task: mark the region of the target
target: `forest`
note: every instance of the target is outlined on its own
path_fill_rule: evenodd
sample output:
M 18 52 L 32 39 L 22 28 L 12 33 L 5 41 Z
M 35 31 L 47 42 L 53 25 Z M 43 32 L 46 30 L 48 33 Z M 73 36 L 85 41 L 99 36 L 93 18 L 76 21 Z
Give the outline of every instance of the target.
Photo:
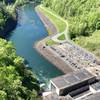
M 8 31 L 14 28 L 16 24 L 15 25 L 16 21 L 16 16 L 15 9 L 14 9 L 9 6 L 10 7 L 6 6 L 6 4 L 1 3 L 0 6 L 0 36 L 2 36 L 7 35 L 4 33 L 8 32 L 6 33 L 10 32 Z M 9 27 L 9 23 L 12 23 L 12 27 Z M 14 24 L 13 25 L 13 23 L 14 23 Z
M 16 51 L 12 43 L 13 42 L 8 42 L 8 41 L 4 39 L 0 39 L 0 100 L 36 100 L 40 99 L 42 98 L 38 95 L 40 91 L 39 81 L 38 81 L 36 76 L 30 69 L 26 68 L 24 62 L 24 58 L 21 57 L 16 55 Z M 24 0 L 20 1 L 19 3 L 18 0 L 17 0 L 10 2 L 10 3 L 5 0 L 0 0 L 0 35 L 2 32 L 2 30 L 5 30 L 6 24 L 9 23 L 10 23 L 11 26 L 11 22 L 9 22 L 9 18 L 10 19 L 16 20 L 16 7 L 20 5 Z
M 39 84 L 39 83 L 36 78 L 36 76 L 30 71 L 32 70 L 28 70 L 25 66 L 23 62 L 24 62 L 24 59 L 19 56 L 16 55 L 16 51 L 11 42 L 7 42 L 6 40 L 2 39 L 0 39 L 0 99 L 3 100 L 32 100 L 36 98 L 38 98 L 38 94 L 40 89 Z
M 74 38 L 81 35 L 86 36 L 90 35 L 96 30 L 100 29 L 100 13 L 99 15 L 100 11 L 99 13 L 100 2 L 97 1 L 99 0 L 43 0 L 43 2 L 42 2 L 44 6 L 49 8 L 56 12 L 59 15 L 68 20 L 69 24 L 69 31 L 71 38 Z
M 68 29 L 70 38 L 77 44 L 85 48 L 93 53 L 98 57 L 100 58 L 100 31 L 99 32 L 100 28 L 100 0 L 43 0 L 42 2 L 43 6 L 47 8 L 48 9 L 52 10 L 52 12 L 54 12 L 59 15 L 63 18 L 68 21 L 68 27 L 69 27 Z M 97 37 L 98 35 L 99 37 Z

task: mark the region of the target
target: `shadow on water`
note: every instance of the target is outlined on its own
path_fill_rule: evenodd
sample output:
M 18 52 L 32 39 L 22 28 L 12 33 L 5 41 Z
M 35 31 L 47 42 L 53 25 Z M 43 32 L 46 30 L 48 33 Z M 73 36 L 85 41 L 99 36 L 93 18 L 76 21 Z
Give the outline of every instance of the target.
M 35 72 L 41 82 L 47 82 L 49 79 L 63 74 L 60 70 L 59 70 L 53 65 L 38 53 L 35 48 L 35 43 L 40 40 L 46 37 L 47 35 L 48 37 L 48 34 L 43 24 L 40 19 L 36 13 L 34 9 L 34 6 L 32 4 L 28 4 L 22 7 L 18 10 L 18 23 L 16 29 L 12 32 L 11 33 L 11 34 L 8 39 L 13 42 L 14 45 L 16 49 L 18 55 L 22 56 L 23 57 L 24 57 L 28 64 L 32 69 L 33 72 Z

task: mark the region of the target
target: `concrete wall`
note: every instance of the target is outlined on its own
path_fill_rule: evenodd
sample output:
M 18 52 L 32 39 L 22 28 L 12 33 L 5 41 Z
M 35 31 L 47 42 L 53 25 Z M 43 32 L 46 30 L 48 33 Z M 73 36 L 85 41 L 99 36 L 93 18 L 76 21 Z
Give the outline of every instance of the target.
M 42 55 L 49 61 L 53 64 L 59 69 L 66 74 L 67 74 L 74 71 L 71 67 L 58 56 L 56 56 L 52 50 L 48 47 L 47 46 L 44 48 L 43 49 L 44 44 L 43 44 L 45 40 L 42 40 L 42 41 L 38 43 L 36 47 L 39 53 Z

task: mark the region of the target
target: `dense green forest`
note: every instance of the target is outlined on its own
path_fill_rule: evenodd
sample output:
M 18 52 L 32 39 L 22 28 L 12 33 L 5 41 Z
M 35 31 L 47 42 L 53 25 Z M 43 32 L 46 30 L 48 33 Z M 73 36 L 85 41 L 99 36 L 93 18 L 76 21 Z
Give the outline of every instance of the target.
M 16 9 L 17 7 L 24 4 L 28 2 L 30 0 L 0 0 L 0 36 L 4 37 L 8 32 L 9 34 L 9 31 L 13 30 L 15 27 L 17 22 L 17 18 Z M 37 3 L 38 0 L 32 0 L 30 1 L 35 1 Z M 10 22 L 10 26 L 9 24 Z
M 4 1 L 1 0 L 0 3 L 0 36 L 4 37 L 6 35 L 12 30 L 14 29 L 17 23 L 17 19 L 16 10 L 16 5 L 13 3 L 10 5 L 5 2 L 7 1 L 2 0 Z M 9 24 L 10 24 L 10 25 L 9 26 Z
M 27 69 L 24 64 L 24 59 L 19 56 L 16 55 L 16 51 L 14 47 L 11 42 L 9 42 L 3 39 L 0 39 L 0 100 L 37 100 L 42 98 L 38 96 L 38 95 L 40 91 L 39 83 L 36 77 L 31 70 Z M 7 0 L 0 0 L 0 35 L 2 32 L 2 30 L 5 30 L 7 22 L 8 23 L 12 24 L 11 23 L 9 20 L 10 19 L 16 20 L 16 7 L 25 3 L 25 0 L 12 0 L 12 2 L 7 2 Z
M 91 51 L 94 51 L 95 54 L 100 56 L 100 51 L 99 53 L 100 47 L 100 35 L 98 30 L 100 30 L 100 4 L 99 0 L 43 0 L 42 2 L 44 6 L 49 8 L 53 11 L 54 11 L 59 15 L 68 21 L 69 25 L 69 31 L 71 39 L 73 39 L 77 44 L 81 45 Z M 39 82 L 38 82 L 36 77 L 32 72 L 32 71 L 26 68 L 24 64 L 24 59 L 19 56 L 16 55 L 16 51 L 14 47 L 11 42 L 9 42 L 3 39 L 0 39 L 0 100 L 34 100 L 41 99 L 38 95 L 40 91 Z M 7 1 L 9 0 L 0 0 L 0 34 L 6 29 L 7 29 L 6 25 L 10 22 L 9 20 L 17 21 L 16 7 L 25 3 L 28 1 L 32 1 L 39 2 L 42 0 L 10 0 L 10 2 Z
M 69 24 L 69 31 L 71 38 L 74 38 L 81 35 L 86 36 L 90 35 L 96 30 L 100 29 L 100 9 L 99 11 L 100 4 L 99 0 L 43 0 L 43 5 L 51 9 L 61 16 L 68 20 Z
M 12 44 L 11 42 L 7 42 L 6 40 L 0 39 L 0 100 L 33 100 L 37 98 L 38 100 L 38 96 L 39 90 L 40 90 L 38 81 L 36 79 L 35 75 L 33 75 L 33 73 L 25 67 L 23 63 L 24 59 L 16 55 L 16 53 L 15 49 Z

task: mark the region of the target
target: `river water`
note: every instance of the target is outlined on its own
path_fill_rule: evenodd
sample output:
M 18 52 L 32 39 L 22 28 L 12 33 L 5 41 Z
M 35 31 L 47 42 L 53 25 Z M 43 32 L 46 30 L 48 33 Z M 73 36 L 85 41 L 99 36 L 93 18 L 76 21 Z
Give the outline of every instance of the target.
M 47 82 L 51 78 L 64 74 L 53 65 L 44 58 L 36 51 L 35 46 L 34 46 L 36 42 L 46 37 L 47 35 L 48 37 L 48 34 L 45 27 L 44 26 L 40 19 L 36 13 L 34 9 L 34 6 L 32 4 L 28 4 L 22 7 L 18 10 L 18 23 L 16 29 L 12 32 L 10 37 L 9 38 L 13 43 L 16 49 L 18 55 L 19 55 L 25 58 L 29 64 L 29 65 L 32 69 L 33 73 L 34 71 L 35 73 L 42 82 Z

